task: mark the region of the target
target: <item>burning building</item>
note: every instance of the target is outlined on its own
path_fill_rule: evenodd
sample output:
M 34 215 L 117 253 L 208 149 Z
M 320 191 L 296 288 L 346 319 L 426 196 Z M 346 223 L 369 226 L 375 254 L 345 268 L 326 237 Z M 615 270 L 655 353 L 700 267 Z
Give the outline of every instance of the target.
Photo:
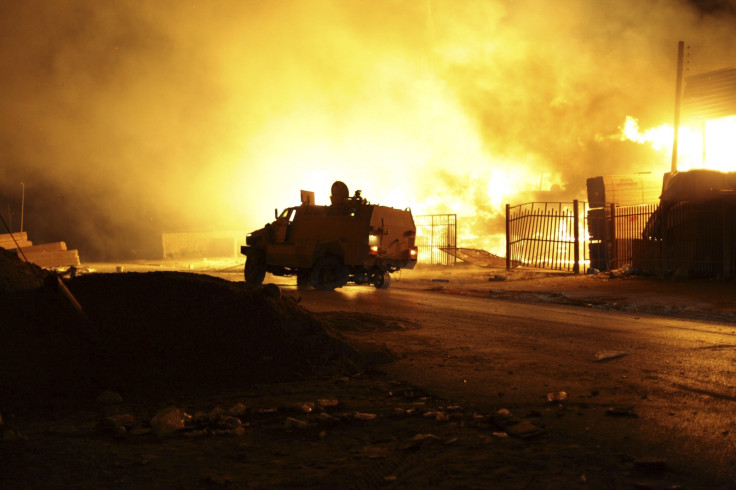
M 658 206 L 654 209 L 635 210 L 623 207 L 637 202 L 624 202 L 632 197 L 629 191 L 605 197 L 606 182 L 588 179 L 589 201 L 600 201 L 597 219 L 588 218 L 591 237 L 591 260 L 598 259 L 594 265 L 603 269 L 626 263 L 643 272 L 689 277 L 709 277 L 732 278 L 736 273 L 736 171 L 736 109 L 736 68 L 728 68 L 685 77 L 682 94 L 683 124 L 677 128 L 679 116 L 679 99 L 676 114 L 675 138 L 673 146 L 672 171 L 663 175 Z M 617 182 L 607 182 L 609 190 L 618 190 Z M 621 217 L 629 219 L 624 227 Z M 630 220 L 638 221 L 633 227 Z M 641 204 L 650 202 L 642 198 Z M 637 192 L 641 186 L 633 186 Z

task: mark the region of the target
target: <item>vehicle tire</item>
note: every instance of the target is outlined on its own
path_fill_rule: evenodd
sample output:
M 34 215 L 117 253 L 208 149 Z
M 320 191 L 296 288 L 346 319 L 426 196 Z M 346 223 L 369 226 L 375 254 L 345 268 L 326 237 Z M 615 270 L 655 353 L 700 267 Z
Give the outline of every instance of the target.
M 266 272 L 266 264 L 265 253 L 259 250 L 252 250 L 247 258 L 244 269 L 244 277 L 246 284 L 256 286 L 258 286 L 262 284 L 264 280 Z
M 343 286 L 347 283 L 349 276 L 347 268 L 343 265 L 341 260 L 335 256 L 326 256 L 318 259 L 312 271 L 311 278 L 311 282 L 315 289 L 326 290 L 333 290 Z
M 377 273 L 375 278 L 374 285 L 376 289 L 389 289 L 391 282 L 391 277 L 389 272 Z
M 309 286 L 311 281 L 312 269 L 299 269 L 296 274 L 297 286 L 299 288 L 305 288 Z
M 362 270 L 355 272 L 353 278 L 353 282 L 357 285 L 362 285 L 366 284 L 370 282 L 370 275 L 367 271 L 363 270 Z

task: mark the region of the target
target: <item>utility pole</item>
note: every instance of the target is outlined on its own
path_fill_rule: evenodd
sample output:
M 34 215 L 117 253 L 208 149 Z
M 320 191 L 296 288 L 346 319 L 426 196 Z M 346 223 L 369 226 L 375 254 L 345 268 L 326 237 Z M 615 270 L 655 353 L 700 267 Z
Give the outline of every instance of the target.
M 674 129 L 672 156 L 671 171 L 673 174 L 677 172 L 678 156 L 678 142 L 680 119 L 680 113 L 682 94 L 682 85 L 684 56 L 684 42 L 680 41 L 678 44 L 678 59 L 676 85 L 675 104 Z
M 24 192 L 25 187 L 23 182 L 21 182 L 22 190 L 21 214 L 20 229 L 20 233 L 22 236 L 23 231 L 23 227 L 24 223 L 23 224 L 24 214 L 24 198 L 25 190 Z

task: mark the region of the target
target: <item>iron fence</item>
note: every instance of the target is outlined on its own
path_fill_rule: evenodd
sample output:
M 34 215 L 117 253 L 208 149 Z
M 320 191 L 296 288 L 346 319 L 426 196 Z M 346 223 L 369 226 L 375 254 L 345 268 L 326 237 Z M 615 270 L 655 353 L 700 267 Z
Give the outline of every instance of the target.
M 714 277 L 729 279 L 736 276 L 736 198 L 728 196 L 704 202 L 681 202 L 673 204 L 645 204 L 633 206 L 618 206 L 611 204 L 598 208 L 589 208 L 587 203 L 528 203 L 512 207 L 507 204 L 507 267 L 514 265 L 583 272 L 591 268 L 603 271 L 630 267 L 639 273 L 685 277 Z M 581 204 L 583 212 L 581 217 L 576 212 Z
M 506 205 L 506 248 L 507 268 L 514 264 L 557 270 L 580 271 L 580 255 L 581 245 L 579 231 L 579 204 L 577 200 L 572 202 L 533 202 L 514 206 Z
M 418 248 L 418 263 L 442 265 L 455 265 L 457 258 L 441 250 L 442 247 L 448 248 L 455 248 L 457 245 L 457 218 L 456 214 L 438 214 L 434 215 L 419 215 L 414 217 L 416 229 L 416 237 L 415 244 Z
M 634 264 L 642 255 L 644 230 L 658 206 L 652 205 L 617 207 L 613 205 L 600 208 L 590 208 L 587 202 L 572 201 L 568 202 L 533 202 L 511 207 L 507 205 L 507 266 L 520 265 L 556 270 L 565 270 L 577 273 L 593 268 L 604 271 Z
M 658 205 L 654 204 L 646 204 L 631 206 L 618 206 L 611 204 L 602 208 L 587 209 L 585 228 L 588 233 L 589 246 L 587 259 L 590 267 L 600 270 L 617 269 L 628 265 L 633 266 L 640 258 L 645 231 L 652 215 L 656 212 Z
M 513 206 L 506 204 L 506 268 L 514 267 L 518 265 L 579 273 L 593 268 L 602 271 L 629 267 L 644 274 L 671 275 L 683 277 L 714 277 L 729 279 L 736 276 L 736 195 L 724 194 L 708 201 L 618 206 L 609 203 L 602 207 L 590 208 L 588 203 L 575 200 L 571 202 L 532 202 Z M 427 215 L 417 217 L 417 242 L 426 263 L 446 264 L 454 259 L 441 251 L 439 247 L 454 247 L 456 238 L 456 215 Z
M 736 261 L 733 228 L 733 207 L 721 200 L 701 203 L 685 202 L 663 206 L 653 204 L 634 206 L 618 207 L 614 205 L 588 214 L 588 228 L 590 232 L 590 266 L 600 270 L 618 269 L 629 265 L 636 271 L 649 274 L 703 277 L 732 277 Z

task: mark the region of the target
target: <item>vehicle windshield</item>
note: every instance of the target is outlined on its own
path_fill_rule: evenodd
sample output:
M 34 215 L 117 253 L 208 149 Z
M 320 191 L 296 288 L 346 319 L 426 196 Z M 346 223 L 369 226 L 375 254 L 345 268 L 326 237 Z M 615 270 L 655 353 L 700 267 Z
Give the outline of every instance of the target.
M 291 222 L 295 208 L 291 207 L 293 208 L 288 208 L 284 209 L 284 210 L 279 217 L 279 218 L 283 219 L 287 219 Z

